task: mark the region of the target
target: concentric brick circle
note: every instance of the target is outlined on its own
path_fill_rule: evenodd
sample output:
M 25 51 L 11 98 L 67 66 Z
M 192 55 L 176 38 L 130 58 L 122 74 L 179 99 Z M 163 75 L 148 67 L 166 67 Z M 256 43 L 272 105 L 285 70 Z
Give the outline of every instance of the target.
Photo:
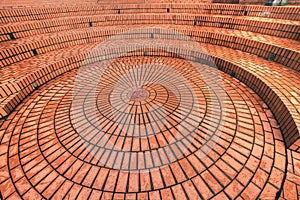
M 89 70 L 83 70 L 87 74 L 80 73 L 81 77 L 90 77 L 86 83 L 80 80 L 80 86 L 85 89 L 73 93 L 73 99 L 70 114 L 72 127 L 89 150 L 94 160 L 99 160 L 93 164 L 107 167 L 112 169 L 133 170 L 140 170 L 153 168 L 153 164 L 144 163 L 155 163 L 156 168 L 176 161 L 187 155 L 194 153 L 196 147 L 200 152 L 202 144 L 207 143 L 211 138 L 211 134 L 203 135 L 201 142 L 194 140 L 194 134 L 197 134 L 200 122 L 204 121 L 208 124 L 221 118 L 220 100 L 217 95 L 212 94 L 196 69 L 189 62 L 182 60 L 173 64 L 172 67 L 165 65 L 158 59 L 137 59 L 135 64 L 126 65 L 126 59 L 120 59 L 114 62 L 111 67 L 107 67 L 104 74 L 99 77 L 100 72 L 108 62 L 104 62 L 89 66 L 95 72 L 91 75 Z M 107 156 L 121 151 L 125 158 L 116 160 L 123 162 L 116 164 L 113 157 Z M 180 145 L 183 139 L 185 143 L 179 151 L 175 151 L 173 156 L 169 155 L 173 150 L 169 147 Z M 145 162 L 138 162 L 132 166 L 132 156 L 137 160 L 142 155 Z M 165 156 L 164 161 L 160 162 L 161 157 L 155 156 L 158 152 Z M 109 152 L 103 156 L 100 152 Z M 218 105 L 218 109 L 213 108 Z M 89 127 L 88 132 L 85 130 Z M 210 114 L 214 114 L 214 118 Z
M 245 199 L 260 198 L 272 198 L 280 189 L 283 176 L 279 167 L 285 163 L 285 154 L 277 150 L 285 145 L 275 137 L 281 133 L 274 125 L 275 121 L 270 111 L 255 93 L 235 79 L 203 64 L 190 62 L 178 58 L 141 56 L 115 59 L 105 70 L 105 75 L 98 79 L 96 69 L 107 64 L 105 60 L 92 65 L 94 79 L 82 79 L 83 88 L 76 87 L 78 70 L 69 72 L 41 87 L 24 101 L 9 117 L 6 123 L 5 136 L 8 143 L 8 154 L 7 163 L 12 187 L 21 197 L 34 199 L 45 198 L 59 199 L 63 198 L 116 199 L 144 199 L 182 199 L 234 198 L 239 196 Z M 195 66 L 210 75 L 210 79 L 205 79 L 190 66 Z M 129 79 L 133 74 L 137 77 L 157 76 L 158 78 Z M 214 80 L 215 76 L 221 76 L 223 81 L 221 86 Z M 220 99 L 224 100 L 222 105 L 227 108 L 222 118 Z M 168 70 L 161 70 L 162 64 Z M 87 87 L 95 81 L 94 87 Z M 167 74 L 173 71 L 172 76 Z M 224 94 L 221 98 L 218 94 Z

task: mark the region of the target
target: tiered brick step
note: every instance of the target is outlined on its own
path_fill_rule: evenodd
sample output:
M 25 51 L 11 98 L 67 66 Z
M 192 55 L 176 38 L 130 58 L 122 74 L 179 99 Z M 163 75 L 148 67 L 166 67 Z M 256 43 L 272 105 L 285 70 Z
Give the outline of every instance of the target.
M 125 4 L 111 5 L 92 5 L 90 6 L 86 5 L 63 7 L 60 4 L 59 7 L 31 8 L 0 9 L 1 16 L 0 21 L 1 24 L 22 21 L 27 21 L 49 19 L 64 17 L 83 16 L 105 14 L 122 14 L 153 13 L 178 13 L 201 14 L 231 15 L 236 16 L 245 16 L 269 18 L 292 20 L 300 20 L 300 13 L 299 8 L 295 6 L 275 7 L 241 5 L 207 4 L 189 4 L 186 3 L 182 4 L 131 4 L 123 5 Z
M 102 4 L 136 4 L 143 4 L 160 3 L 160 4 L 167 3 L 182 4 L 186 3 L 199 4 L 203 4 L 212 3 L 212 0 L 187 0 L 186 2 L 182 0 L 129 0 L 125 1 L 121 0 L 117 0 L 113 2 L 108 0 L 98 0 L 97 3 Z
M 298 40 L 300 36 L 299 32 L 300 26 L 300 22 L 298 21 L 282 20 L 254 17 L 227 16 L 219 15 L 202 15 L 200 16 L 192 14 L 125 14 L 123 15 L 102 15 L 82 17 L 59 18 L 55 20 L 47 20 L 23 22 L 18 22 L 4 25 L 0 27 L 0 41 L 6 41 L 19 38 L 27 37 L 33 35 L 41 34 L 60 31 L 93 26 L 93 27 L 102 26 L 133 24 L 166 24 L 189 25 L 206 26 L 220 28 L 228 28 L 232 29 L 262 33 L 279 37 L 288 38 Z
M 274 38 L 256 33 L 248 31 L 256 31 L 257 27 L 253 25 L 254 28 L 240 28 L 246 30 L 242 31 L 231 30 L 234 26 L 231 24 L 222 24 L 217 26 L 225 28 L 205 28 L 201 26 L 207 23 L 201 20 L 193 21 L 192 20 L 186 21 L 183 16 L 179 21 L 167 20 L 163 23 L 190 24 L 194 23 L 195 26 L 179 28 L 175 28 L 182 32 L 182 34 L 192 35 L 196 37 L 195 39 L 202 42 L 212 42 L 219 45 L 223 45 L 249 52 L 268 59 L 269 58 L 294 69 L 299 70 L 299 42 L 275 37 Z M 3 48 L 0 52 L 1 57 L 0 64 L 2 67 L 28 58 L 38 54 L 80 43 L 88 41 L 97 41 L 97 37 L 100 41 L 102 36 L 107 36 L 125 31 L 130 27 L 120 29 L 121 26 L 102 29 L 96 27 L 100 25 L 105 25 L 109 26 L 119 24 L 129 24 L 137 22 L 129 20 L 129 17 L 123 15 L 118 21 L 114 21 L 98 23 L 92 22 L 84 24 L 78 24 L 71 20 L 71 24 L 64 22 L 66 26 L 59 23 L 55 27 L 51 27 L 52 31 L 62 31 L 57 34 L 47 34 L 35 37 L 28 37 L 24 39 L 13 41 L 3 42 Z M 31 34 L 39 34 L 47 32 L 48 28 L 41 29 L 27 30 L 18 33 L 24 36 Z M 287 32 L 282 29 L 282 31 L 277 31 L 279 35 L 284 35 L 289 38 L 295 39 L 299 36 L 298 32 L 286 35 Z M 142 15 L 142 18 L 148 18 L 153 20 L 140 21 L 140 23 L 162 23 L 162 21 L 154 19 L 148 15 Z M 282 28 L 292 28 L 292 30 L 300 28 L 298 25 L 293 25 L 285 27 L 283 23 L 287 21 L 282 21 Z M 79 30 L 65 31 L 61 29 L 68 29 L 74 27 Z M 272 34 L 271 29 L 265 29 L 264 32 Z M 267 22 L 268 26 L 276 25 L 271 22 Z M 17 26 L 8 26 L 7 29 L 8 30 Z M 88 28 L 80 28 L 82 27 L 93 26 Z M 16 32 L 14 37 L 19 37 Z M 104 16 L 101 17 L 104 19 L 109 19 Z M 216 24 L 208 24 L 216 27 Z M 279 25 L 276 29 L 281 30 Z M 111 15 L 107 17 L 114 19 Z M 167 28 L 173 29 L 171 25 Z M 292 22 L 288 21 L 293 24 L 297 21 Z M 181 30 L 186 28 L 189 30 Z M 222 20 L 221 17 L 217 19 Z

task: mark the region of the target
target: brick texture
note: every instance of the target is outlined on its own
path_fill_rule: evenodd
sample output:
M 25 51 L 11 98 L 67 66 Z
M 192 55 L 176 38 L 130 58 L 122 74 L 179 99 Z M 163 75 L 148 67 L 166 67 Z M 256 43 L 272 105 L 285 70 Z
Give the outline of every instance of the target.
M 300 6 L 273 7 L 250 5 L 250 1 L 219 1 L 213 5 L 210 0 L 168 1 L 164 0 L 96 1 L 37 1 L 33 0 L 15 1 L 3 0 L 0 5 L 0 199 L 210 199 L 300 199 L 300 44 Z M 251 4 L 262 4 L 262 1 L 256 0 Z
M 45 6 L 43 7 L 52 6 L 57 6 L 72 5 L 80 3 L 80 1 L 72 0 L 2 0 L 0 3 L 0 7 L 36 7 Z M 97 0 L 86 0 L 82 1 L 82 4 L 89 3 L 97 3 Z
M 128 1 L 120 0 L 115 0 L 114 2 L 107 0 L 87 0 L 83 1 L 67 0 L 15 0 L 2 0 L 0 3 L 0 7 L 37 7 L 44 6 L 42 7 L 65 6 L 82 4 L 83 5 L 87 3 L 96 4 L 94 5 L 101 4 L 142 4 L 157 3 L 161 4 L 165 3 L 170 4 L 168 3 L 183 4 L 191 3 L 194 4 L 207 4 L 211 3 L 234 4 L 263 5 L 265 4 L 267 0 L 184 0 L 186 1 L 180 0 L 126 0 Z M 289 5 L 299 5 L 300 3 L 298 0 L 289 0 Z

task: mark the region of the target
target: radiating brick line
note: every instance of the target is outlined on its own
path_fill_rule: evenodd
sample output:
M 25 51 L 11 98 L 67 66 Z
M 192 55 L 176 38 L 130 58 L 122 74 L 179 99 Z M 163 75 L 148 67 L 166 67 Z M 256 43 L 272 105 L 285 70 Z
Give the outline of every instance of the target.
M 82 195 L 94 198 L 133 196 L 149 196 L 156 195 L 160 198 L 204 198 L 219 197 L 234 198 L 239 196 L 245 198 L 272 198 L 280 188 L 283 179 L 285 151 L 279 149 L 284 145 L 282 140 L 273 137 L 274 132 L 280 133 L 279 129 L 273 125 L 274 118 L 262 101 L 255 93 L 235 79 L 210 67 L 197 63 L 192 64 L 201 66 L 201 71 L 209 68 L 212 78 L 218 72 L 222 77 L 227 99 L 225 117 L 220 119 L 221 113 L 216 111 L 213 107 L 220 106 L 217 95 L 208 91 L 207 86 L 213 91 L 221 87 L 217 82 L 194 78 L 188 79 L 191 73 L 185 73 L 183 69 L 190 64 L 190 62 L 174 58 L 152 57 L 137 57 L 132 65 L 132 58 L 120 58 L 113 62 L 111 67 L 106 70 L 106 74 L 98 80 L 96 89 L 97 95 L 89 96 L 88 87 L 82 88 L 78 94 L 74 90 L 78 70 L 66 73 L 41 87 L 25 100 L 15 111 L 16 116 L 6 125 L 25 126 L 31 129 L 21 131 L 16 144 L 7 140 L 10 153 L 14 148 L 18 147 L 16 162 L 14 156 L 8 157 L 8 162 L 21 163 L 10 169 L 11 190 L 3 195 L 7 196 L 17 194 L 23 196 L 34 195 L 38 198 L 80 197 Z M 168 66 L 171 62 L 174 70 L 191 82 L 185 86 L 178 78 L 173 83 L 169 81 L 170 71 L 155 76 L 149 68 L 157 66 L 158 62 Z M 213 140 L 215 144 L 205 157 L 199 156 L 204 147 L 211 145 Z M 119 63 L 127 63 L 128 70 L 121 69 Z M 24 114 L 27 106 L 31 109 L 30 115 Z M 12 136 L 8 129 L 4 129 L 4 134 Z M 220 132 L 219 139 L 214 136 L 214 132 Z M 76 100 L 77 107 L 72 106 L 72 100 Z M 137 89 L 135 85 L 138 82 L 141 89 Z M 119 73 L 108 73 L 113 69 Z M 221 119 L 223 123 L 214 123 Z M 122 79 L 122 84 L 115 83 Z M 123 73 L 126 78 L 120 79 Z M 98 67 L 104 63 L 98 62 Z M 86 84 L 93 84 L 87 80 Z M 22 113 L 25 118 L 21 120 Z

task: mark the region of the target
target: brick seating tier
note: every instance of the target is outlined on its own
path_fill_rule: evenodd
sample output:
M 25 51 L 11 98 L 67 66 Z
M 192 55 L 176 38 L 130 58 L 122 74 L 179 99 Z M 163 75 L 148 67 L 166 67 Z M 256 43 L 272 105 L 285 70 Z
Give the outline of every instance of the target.
M 132 14 L 143 13 L 178 13 L 201 14 L 227 15 L 238 16 L 244 16 L 257 17 L 281 19 L 300 21 L 298 6 L 272 7 L 261 6 L 241 5 L 217 4 L 184 4 L 129 4 L 107 5 L 95 5 L 87 6 L 86 4 L 79 6 L 58 7 L 32 8 L 16 8 L 12 9 L 8 8 L 4 8 L 0 9 L 1 13 L 0 23 L 2 24 L 21 21 L 28 21 L 48 19 L 59 18 L 63 17 L 84 16 L 103 14 L 127 14 L 134 13 Z
M 261 19 L 257 17 L 236 17 L 217 15 L 201 15 L 201 16 L 190 14 L 182 15 L 184 14 L 172 14 L 168 15 L 164 14 L 127 14 L 125 15 L 108 15 L 88 16 L 84 18 L 80 17 L 76 17 L 62 18 L 55 20 L 20 22 L 5 25 L 0 27 L 1 35 L 1 41 L 7 41 L 20 38 L 41 34 L 60 31 L 93 26 L 93 27 L 102 26 L 120 25 L 141 24 L 165 24 L 188 25 L 204 26 L 220 28 L 227 28 L 245 31 L 249 31 L 259 33 L 263 33 L 269 35 L 286 38 L 297 40 L 299 39 L 300 35 L 298 31 L 300 28 L 298 21 L 269 19 L 265 18 Z
M 160 34 L 156 34 L 160 28 L 164 30 L 170 30 L 167 37 L 172 40 L 172 33 L 176 38 L 176 34 L 181 34 L 191 36 L 196 41 L 204 43 L 209 43 L 229 47 L 254 54 L 265 59 L 271 59 L 290 68 L 300 71 L 299 56 L 300 46 L 298 41 L 264 35 L 251 32 L 220 28 L 215 28 L 187 26 L 162 25 L 158 26 L 153 25 L 152 30 L 150 27 L 143 31 L 143 26 L 139 25 L 132 25 L 130 26 L 114 26 L 103 28 L 98 27 L 92 28 L 84 28 L 67 31 L 62 31 L 55 34 L 44 34 L 36 36 L 24 38 L 14 41 L 3 42 L 0 51 L 2 58 L 0 61 L 0 66 L 3 67 L 29 58 L 34 56 L 33 52 L 35 49 L 37 54 L 42 54 L 50 51 L 84 43 L 102 41 L 107 37 L 117 34 L 124 34 L 131 29 L 136 31 L 129 31 L 133 36 L 141 37 L 141 31 L 145 38 L 150 38 L 151 34 L 155 34 L 152 36 L 160 38 Z M 171 30 L 179 31 L 175 32 Z M 0 83 L 2 82 L 0 78 Z

